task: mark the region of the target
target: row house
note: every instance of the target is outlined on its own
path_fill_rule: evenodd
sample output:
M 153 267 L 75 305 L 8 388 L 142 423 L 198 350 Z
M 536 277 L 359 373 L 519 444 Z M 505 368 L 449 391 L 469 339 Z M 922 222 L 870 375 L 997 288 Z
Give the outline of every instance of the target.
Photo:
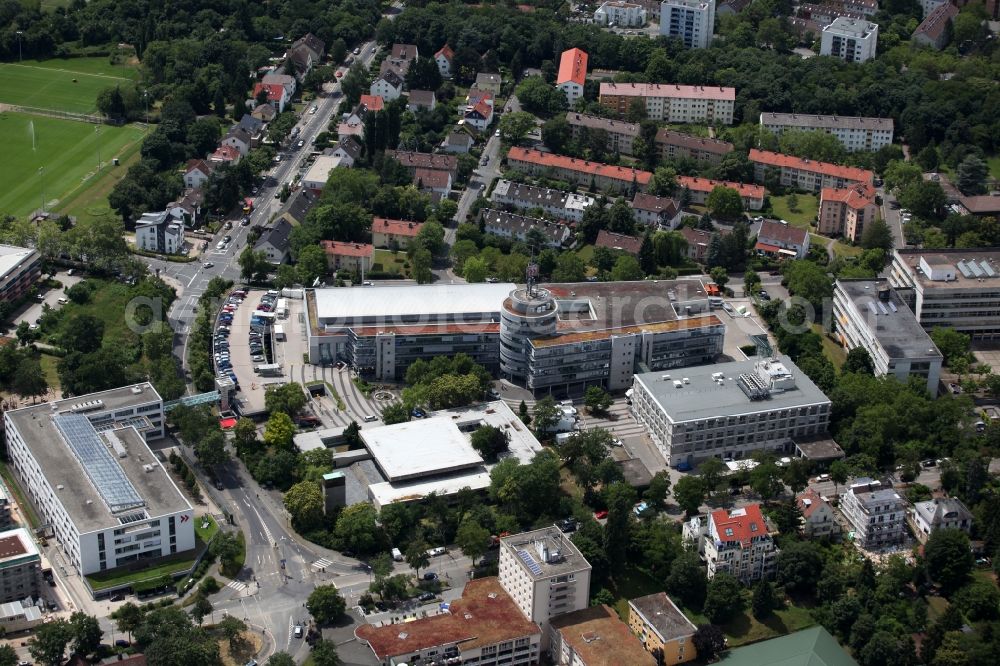
M 691 203 L 698 205 L 704 205 L 712 191 L 716 187 L 725 187 L 736 190 L 741 196 L 745 210 L 759 210 L 763 208 L 766 192 L 763 186 L 751 184 L 746 184 L 728 181 L 720 181 L 698 177 L 680 176 L 677 179 L 678 186 L 688 191 Z
M 519 210 L 541 209 L 544 213 L 557 219 L 580 223 L 586 209 L 596 202 L 594 197 L 547 188 L 501 179 L 494 188 L 491 198 L 494 203 L 512 207 Z
M 875 176 L 871 171 L 854 167 L 849 167 L 758 149 L 750 149 L 749 160 L 754 166 L 754 177 L 757 182 L 764 182 L 769 170 L 777 170 L 782 186 L 803 191 L 819 193 L 824 187 L 835 188 L 845 188 L 857 183 L 872 184 Z
M 482 210 L 481 221 L 484 232 L 493 235 L 517 241 L 524 242 L 528 237 L 529 231 L 536 230 L 536 234 L 540 232 L 546 239 L 546 247 L 557 249 L 562 247 L 572 239 L 571 229 L 565 224 L 544 219 L 530 217 L 495 209 L 486 208 Z M 538 251 L 544 248 L 533 248 Z
M 627 167 L 615 166 L 514 146 L 510 149 L 507 156 L 508 167 L 535 176 L 552 176 L 596 191 L 605 190 L 614 192 L 643 191 L 648 187 L 652 175 L 650 172 Z
M 672 84 L 625 83 L 601 82 L 600 87 L 600 104 L 621 115 L 625 114 L 633 99 L 642 99 L 645 104 L 647 117 L 653 120 L 674 123 L 698 123 L 724 125 L 732 125 L 735 106 L 736 88 L 716 86 L 697 86 Z

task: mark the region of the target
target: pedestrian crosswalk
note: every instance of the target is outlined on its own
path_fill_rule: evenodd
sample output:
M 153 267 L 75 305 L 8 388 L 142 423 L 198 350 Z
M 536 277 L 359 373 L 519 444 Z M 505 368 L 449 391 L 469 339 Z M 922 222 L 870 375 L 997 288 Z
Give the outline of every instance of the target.
M 233 580 L 227 583 L 226 587 L 230 588 L 238 592 L 241 592 L 247 589 L 247 585 L 237 580 Z
M 333 564 L 332 560 L 325 558 L 317 560 L 311 564 L 312 568 L 319 570 L 323 570 L 327 567 Z

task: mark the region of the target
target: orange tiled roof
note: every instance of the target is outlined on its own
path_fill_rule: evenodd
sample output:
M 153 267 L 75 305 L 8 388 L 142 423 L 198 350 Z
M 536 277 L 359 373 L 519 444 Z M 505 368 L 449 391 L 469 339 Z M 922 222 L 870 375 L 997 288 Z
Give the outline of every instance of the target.
M 855 167 L 840 166 L 835 164 L 801 158 L 785 154 L 751 148 L 749 152 L 749 161 L 781 168 L 792 168 L 856 182 L 871 183 L 874 178 L 873 172 Z
M 588 60 L 588 54 L 577 47 L 562 52 L 557 80 L 557 85 L 567 82 L 573 82 L 583 86 L 585 82 Z
M 611 165 L 563 156 L 514 146 L 508 151 L 508 159 L 521 161 L 545 167 L 585 172 L 617 180 L 630 182 L 634 181 L 643 186 L 648 185 L 653 173 L 646 171 Z
M 861 183 L 853 187 L 845 188 L 822 188 L 821 193 L 821 202 L 826 201 L 834 201 L 842 203 L 856 210 L 860 210 L 870 205 L 874 205 L 874 199 L 875 193 L 873 188 L 868 183 Z
M 276 83 L 271 83 L 267 84 L 263 83 L 257 83 L 254 88 L 253 95 L 255 100 L 262 90 L 266 89 L 268 94 L 268 101 L 274 102 L 279 101 L 283 98 L 285 91 L 284 87 L 280 84 Z
M 373 245 L 367 244 L 326 240 L 322 240 L 320 243 L 327 255 L 342 256 L 365 257 L 371 257 L 373 253 Z
M 719 181 L 697 177 L 679 176 L 677 178 L 678 185 L 693 191 L 706 192 L 710 192 L 717 186 L 721 186 L 737 190 L 740 194 L 742 198 L 761 199 L 765 196 L 765 190 L 763 186 L 750 184 L 745 184 L 727 181 Z
M 435 54 L 435 56 L 442 55 L 450 62 L 454 56 L 454 52 L 447 43 Z
M 412 221 L 398 220 L 375 217 L 372 223 L 372 233 L 378 233 L 378 232 L 402 236 L 416 236 L 422 227 L 422 223 Z
M 725 542 L 738 541 L 744 546 L 748 546 L 754 537 L 768 535 L 768 528 L 760 509 L 759 503 L 743 507 L 743 515 L 733 515 L 725 509 L 719 509 L 711 513 L 711 519 L 714 523 L 718 538 Z
M 362 94 L 359 101 L 360 105 L 364 107 L 369 111 L 374 112 L 382 111 L 384 107 L 384 101 L 382 97 L 378 95 Z

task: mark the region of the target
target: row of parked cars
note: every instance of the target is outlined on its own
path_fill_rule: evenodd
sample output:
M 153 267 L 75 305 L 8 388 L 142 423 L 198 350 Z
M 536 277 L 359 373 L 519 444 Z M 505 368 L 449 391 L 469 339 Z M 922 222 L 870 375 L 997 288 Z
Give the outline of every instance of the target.
M 229 339 L 231 327 L 235 312 L 246 296 L 246 291 L 238 290 L 231 293 L 222 309 L 213 338 L 214 359 L 219 375 L 229 375 L 233 382 L 238 384 L 238 380 L 232 368 Z

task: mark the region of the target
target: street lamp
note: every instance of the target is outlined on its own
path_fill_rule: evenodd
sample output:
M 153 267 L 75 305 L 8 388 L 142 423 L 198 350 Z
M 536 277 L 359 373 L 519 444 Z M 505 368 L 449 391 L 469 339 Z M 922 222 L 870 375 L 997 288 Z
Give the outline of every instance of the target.
M 146 128 L 145 128 L 148 133 L 149 123 L 148 99 L 148 89 L 143 94 L 145 102 Z
M 21 38 L 23 34 L 23 31 L 17 30 L 16 34 L 18 38 L 19 54 L 19 63 L 23 61 L 21 43 Z
M 97 143 L 98 165 L 98 171 L 100 172 L 102 168 L 102 162 L 100 148 L 100 126 L 95 127 L 95 134 L 97 138 Z
M 40 178 L 41 198 L 41 209 L 44 214 L 45 211 L 45 206 L 44 183 L 44 168 L 39 166 L 38 173 Z

